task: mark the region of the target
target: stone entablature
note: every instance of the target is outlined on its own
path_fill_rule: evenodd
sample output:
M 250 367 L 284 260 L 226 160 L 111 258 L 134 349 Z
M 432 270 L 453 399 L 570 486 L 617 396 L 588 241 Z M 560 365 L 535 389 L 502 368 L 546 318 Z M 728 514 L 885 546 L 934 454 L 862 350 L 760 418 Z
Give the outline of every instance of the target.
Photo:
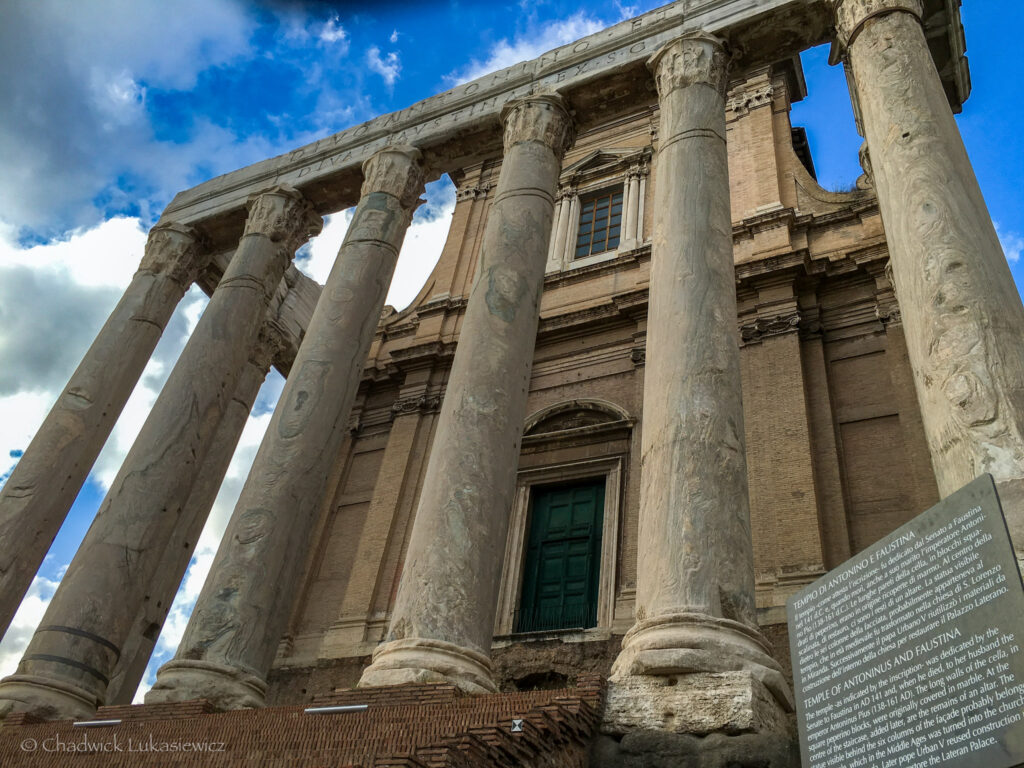
M 737 55 L 734 71 L 790 58 L 805 48 L 826 41 L 831 23 L 826 0 L 763 0 L 755 4 L 732 0 L 680 0 L 522 63 L 485 76 L 391 114 L 384 115 L 282 155 L 225 175 L 178 194 L 165 211 L 162 220 L 203 225 L 215 240 L 228 235 L 249 192 L 272 183 L 289 183 L 308 193 L 322 215 L 354 205 L 358 198 L 360 163 L 389 143 L 411 143 L 422 150 L 436 175 L 463 166 L 484 147 L 488 152 L 500 146 L 499 115 L 504 103 L 535 91 L 552 90 L 569 96 L 624 71 L 643 72 L 643 62 L 663 44 L 688 30 L 698 29 L 729 36 Z M 930 35 L 954 110 L 968 96 L 969 86 L 959 13 L 941 0 L 928 0 L 927 23 L 948 27 L 947 33 Z M 784 26 L 788 33 L 781 39 L 776 31 Z M 585 107 L 585 95 L 581 94 L 579 107 Z

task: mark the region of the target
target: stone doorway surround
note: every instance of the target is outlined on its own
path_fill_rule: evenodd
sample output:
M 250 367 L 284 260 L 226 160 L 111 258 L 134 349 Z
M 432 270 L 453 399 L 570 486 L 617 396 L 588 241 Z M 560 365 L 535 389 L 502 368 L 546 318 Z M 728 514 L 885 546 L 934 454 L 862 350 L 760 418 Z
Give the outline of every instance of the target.
M 607 639 L 611 633 L 616 612 L 616 571 L 623 504 L 624 475 L 629 453 L 623 452 L 605 456 L 519 469 L 504 560 L 494 633 L 497 638 L 514 634 L 516 611 L 520 603 L 524 571 L 526 542 L 529 526 L 531 494 L 534 488 L 560 483 L 605 478 L 605 494 L 599 572 L 597 627 L 571 633 L 586 639 Z M 601 400 L 576 400 L 545 408 L 527 419 L 523 446 L 531 442 L 548 442 L 552 447 L 590 437 L 601 441 L 609 430 L 631 429 L 633 421 L 621 408 Z M 559 414 L 570 416 L 574 413 L 598 414 L 606 420 L 586 425 L 540 432 Z

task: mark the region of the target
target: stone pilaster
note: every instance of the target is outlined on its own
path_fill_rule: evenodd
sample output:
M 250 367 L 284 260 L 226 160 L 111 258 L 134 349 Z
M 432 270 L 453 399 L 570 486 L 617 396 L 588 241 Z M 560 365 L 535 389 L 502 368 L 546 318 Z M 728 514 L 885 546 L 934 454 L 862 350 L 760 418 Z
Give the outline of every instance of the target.
M 940 494 L 947 496 L 983 472 L 995 477 L 1018 553 L 1024 549 L 1024 344 L 1024 310 L 928 48 L 921 20 L 921 0 L 835 0 L 834 5 L 839 45 L 852 72 L 871 163 L 871 168 L 887 238 L 899 308 L 920 409 Z
M 105 704 L 131 704 L 159 635 L 197 545 L 257 396 L 274 359 L 284 347 L 284 341 L 268 319 L 264 325 L 239 378 L 206 458 L 201 467 L 189 498 L 181 513 L 181 520 L 167 544 L 161 564 L 154 572 L 153 580 L 148 591 L 149 599 L 144 602 L 124 645 L 107 689 Z
M 732 246 L 724 97 L 728 58 L 719 39 L 696 31 L 670 42 L 650 60 L 660 99 L 660 130 L 646 351 L 642 443 L 643 461 L 639 521 L 636 622 L 623 639 L 623 648 L 614 665 L 604 728 L 611 733 L 646 728 L 694 732 L 785 729 L 783 710 L 792 707 L 786 683 L 756 623 L 753 568 Z M 675 716 L 689 706 L 702 708 L 701 718 Z
M 321 220 L 295 189 L 277 186 L 251 199 L 244 235 L 230 263 L 121 468 L 47 610 L 14 675 L 0 681 L 0 711 L 27 711 L 47 719 L 87 716 L 105 699 L 107 684 L 164 556 L 184 509 L 261 326 L 270 301 L 297 247 L 321 227 Z
M 494 691 L 489 657 L 499 585 L 538 323 L 538 312 L 561 157 L 570 139 L 570 119 L 558 96 L 541 95 L 510 102 L 503 111 L 505 151 L 496 193 L 486 225 L 479 268 L 471 293 L 431 452 L 386 642 L 379 646 L 359 685 L 391 685 L 417 681 L 449 681 L 470 692 Z
M 39 567 L 151 355 L 173 311 L 207 260 L 195 230 L 169 222 L 152 230 L 138 271 L 0 492 L 0 636 L 5 633 Z
M 160 669 L 156 683 L 145 699 L 150 703 L 205 698 L 224 709 L 261 706 L 266 688 L 265 678 L 286 625 L 325 485 L 345 435 L 350 412 L 406 230 L 423 188 L 423 170 L 418 149 L 400 146 L 383 149 L 363 164 L 364 181 L 360 202 L 313 315 L 283 391 L 175 658 Z

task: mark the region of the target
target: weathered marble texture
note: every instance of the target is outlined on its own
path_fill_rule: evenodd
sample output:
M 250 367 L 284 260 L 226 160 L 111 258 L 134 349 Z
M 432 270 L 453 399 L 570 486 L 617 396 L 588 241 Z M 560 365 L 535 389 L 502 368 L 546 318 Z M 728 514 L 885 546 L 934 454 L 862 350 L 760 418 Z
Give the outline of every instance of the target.
M 508 104 L 505 113 L 505 153 L 484 236 L 479 268 L 471 293 L 432 447 L 386 642 L 375 651 L 373 664 L 364 672 L 359 685 L 388 685 L 414 681 L 447 680 L 469 691 L 493 690 L 489 659 L 501 568 L 514 487 L 538 321 L 538 313 L 561 157 L 570 138 L 570 119 L 557 96 L 536 96 Z
M 177 526 L 182 523 L 183 510 L 264 319 L 270 301 L 297 247 L 322 226 L 306 201 L 291 188 L 276 187 L 252 199 L 245 232 L 231 262 L 123 464 L 47 610 L 14 675 L 0 681 L 0 712 L 26 711 L 48 719 L 89 716 L 105 698 L 107 684 L 142 605 L 149 599 L 148 589 Z
M 182 510 L 180 523 L 174 530 L 166 546 L 161 564 L 156 568 L 148 591 L 149 599 L 143 603 L 125 643 L 107 688 L 106 704 L 131 704 L 177 591 L 185 574 L 253 406 L 274 358 L 282 349 L 285 342 L 269 324 L 265 322 L 224 413 L 209 451 L 199 471 L 187 503 Z
M 890 254 L 893 275 L 921 412 L 940 493 L 945 497 L 986 471 L 995 477 L 1018 551 L 1024 545 L 1024 310 L 934 65 L 920 21 L 921 0 L 843 0 L 836 4 L 837 29 L 852 69 Z
M 0 637 L 5 633 L 50 546 L 145 367 L 173 311 L 205 261 L 197 234 L 190 228 L 167 223 L 151 230 L 141 266 L 0 492 Z
M 627 634 L 611 680 L 621 683 L 632 677 L 751 669 L 787 708 L 792 706 L 781 672 L 757 630 L 738 338 L 725 122 L 726 54 L 719 39 L 698 31 L 670 43 L 651 60 L 660 99 L 660 125 L 644 388 L 643 463 L 639 515 L 636 623 Z
M 423 186 L 423 171 L 417 149 L 397 146 L 379 153 L 365 163 L 363 195 L 317 306 L 208 577 L 174 659 L 162 667 L 146 702 L 176 701 L 204 697 L 223 709 L 262 706 L 266 675 L 287 622 L 316 517 L 321 506 L 331 468 L 345 436 L 348 418 L 402 243 Z

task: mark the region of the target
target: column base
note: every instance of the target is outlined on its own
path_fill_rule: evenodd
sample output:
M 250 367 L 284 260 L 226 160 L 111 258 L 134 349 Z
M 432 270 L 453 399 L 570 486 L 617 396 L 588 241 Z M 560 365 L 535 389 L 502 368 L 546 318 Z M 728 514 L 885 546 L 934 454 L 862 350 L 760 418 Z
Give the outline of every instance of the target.
M 382 644 L 374 651 L 371 665 L 365 669 L 357 686 L 361 688 L 410 684 L 435 683 L 449 683 L 468 693 L 476 694 L 495 693 L 498 689 L 493 681 L 492 666 L 489 658 L 481 653 L 439 640 L 419 638 L 407 638 Z
M 654 731 L 701 736 L 715 733 L 730 734 L 765 734 L 792 735 L 790 719 L 773 694 L 748 670 L 716 673 L 694 673 L 659 676 L 626 676 L 609 682 L 606 695 L 605 708 L 600 730 L 605 734 L 620 735 L 640 731 Z
M 0 680 L 0 721 L 10 713 L 24 712 L 45 720 L 88 719 L 94 715 L 98 706 L 102 703 L 95 694 L 77 686 L 30 675 L 13 675 Z
M 622 649 L 612 667 L 611 682 L 622 682 L 629 678 L 640 676 L 658 677 L 736 672 L 746 673 L 770 692 L 783 712 L 790 713 L 795 709 L 793 698 L 779 664 L 772 658 L 770 647 L 757 630 L 739 622 L 697 613 L 679 613 L 638 621 L 624 637 Z
M 265 706 L 266 682 L 255 674 L 226 665 L 206 661 L 183 659 L 173 659 L 159 669 L 156 682 L 145 698 L 145 704 L 168 703 L 200 699 L 207 699 L 218 711 L 260 708 Z

